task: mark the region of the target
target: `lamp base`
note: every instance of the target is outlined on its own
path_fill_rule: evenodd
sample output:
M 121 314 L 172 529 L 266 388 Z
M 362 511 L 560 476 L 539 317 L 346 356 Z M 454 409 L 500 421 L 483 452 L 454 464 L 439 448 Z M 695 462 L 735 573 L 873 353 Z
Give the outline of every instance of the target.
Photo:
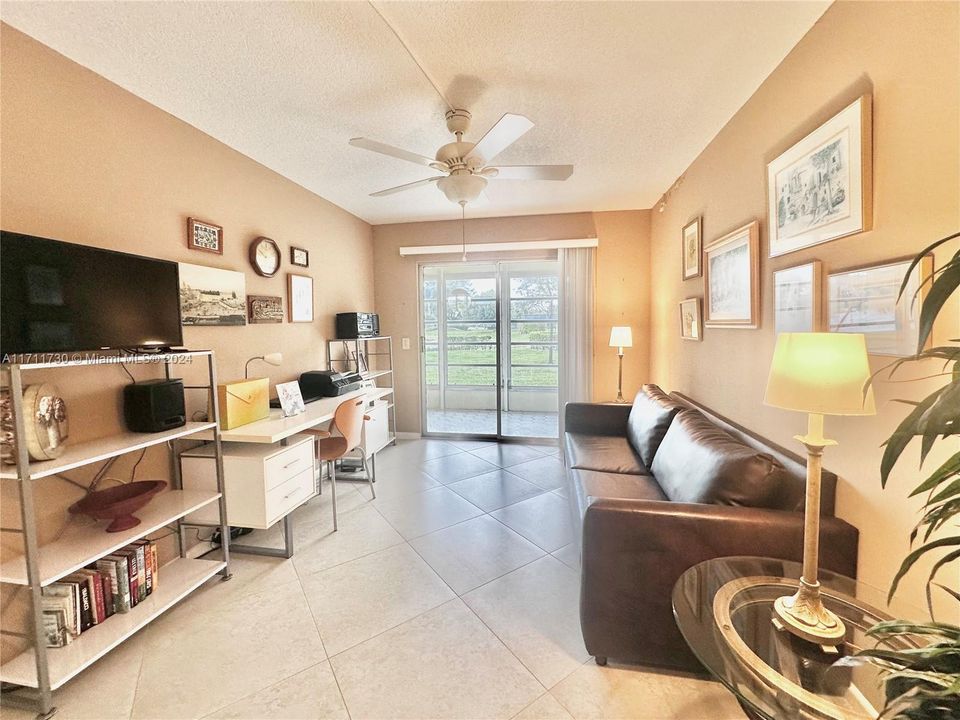
M 805 640 L 819 645 L 834 646 L 843 644 L 845 636 L 845 627 L 840 618 L 823 606 L 819 591 L 819 582 L 811 584 L 801 577 L 799 589 L 795 595 L 778 597 L 773 605 L 777 617 L 783 624 L 785 630 Z

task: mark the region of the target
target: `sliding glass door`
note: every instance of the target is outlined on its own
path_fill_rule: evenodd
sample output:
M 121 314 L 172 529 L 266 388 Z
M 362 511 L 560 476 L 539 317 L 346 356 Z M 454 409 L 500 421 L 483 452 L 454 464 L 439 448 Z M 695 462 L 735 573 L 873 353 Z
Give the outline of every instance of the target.
M 420 268 L 422 427 L 424 434 L 492 438 L 556 438 L 558 434 L 558 262 L 552 260 L 425 265 Z

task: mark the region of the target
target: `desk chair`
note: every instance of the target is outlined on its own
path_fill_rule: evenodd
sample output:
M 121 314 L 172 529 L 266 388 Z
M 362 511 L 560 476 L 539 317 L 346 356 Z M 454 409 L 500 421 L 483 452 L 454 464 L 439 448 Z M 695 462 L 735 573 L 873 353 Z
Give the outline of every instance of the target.
M 334 530 L 337 531 L 336 461 L 359 447 L 361 440 L 363 422 L 370 419 L 363 411 L 364 400 L 360 398 L 353 398 L 342 403 L 337 407 L 329 431 L 311 429 L 304 431 L 315 436 L 316 457 L 318 461 L 327 463 L 331 486 Z M 375 500 L 374 479 L 370 472 L 364 452 L 361 448 L 361 462 L 369 483 L 372 495 Z M 333 431 L 337 431 L 340 435 L 333 435 Z

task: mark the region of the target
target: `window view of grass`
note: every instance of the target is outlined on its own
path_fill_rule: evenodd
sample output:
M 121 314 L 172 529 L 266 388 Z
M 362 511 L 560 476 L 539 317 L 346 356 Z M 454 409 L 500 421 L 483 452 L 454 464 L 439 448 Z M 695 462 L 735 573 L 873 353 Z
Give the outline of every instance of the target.
M 439 281 L 424 279 L 422 304 L 424 319 L 425 378 L 428 385 L 437 386 L 440 381 L 440 320 L 438 313 L 440 305 L 444 305 L 446 384 L 450 386 L 472 386 L 491 387 L 496 385 L 496 290 L 493 278 L 455 279 L 446 279 L 445 297 L 443 301 L 438 297 Z M 558 384 L 558 277 L 532 275 L 510 278 L 510 386 L 514 388 L 556 388 Z

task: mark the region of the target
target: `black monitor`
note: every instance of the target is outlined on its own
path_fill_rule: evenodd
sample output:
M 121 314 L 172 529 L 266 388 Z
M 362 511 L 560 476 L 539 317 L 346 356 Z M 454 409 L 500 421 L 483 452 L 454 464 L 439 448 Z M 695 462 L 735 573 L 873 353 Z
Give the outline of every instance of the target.
M 177 263 L 5 231 L 0 231 L 0 351 L 2 355 L 143 348 L 158 349 L 182 345 Z

